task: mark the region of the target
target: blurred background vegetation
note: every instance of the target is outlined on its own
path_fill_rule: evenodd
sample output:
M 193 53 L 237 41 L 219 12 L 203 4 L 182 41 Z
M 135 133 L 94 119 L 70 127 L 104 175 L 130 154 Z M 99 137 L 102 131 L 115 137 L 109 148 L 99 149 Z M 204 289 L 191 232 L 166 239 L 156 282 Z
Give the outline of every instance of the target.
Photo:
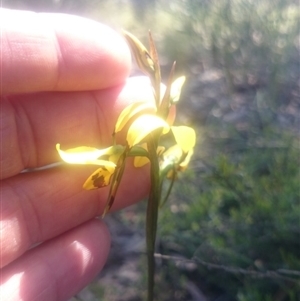
M 3 7 L 40 11 L 73 13 L 88 17 L 109 25 L 119 30 L 123 28 L 132 32 L 146 43 L 147 30 L 151 29 L 158 46 L 163 72 L 167 75 L 173 61 L 177 61 L 177 74 L 185 74 L 188 78 L 178 110 L 178 120 L 196 128 L 198 135 L 198 145 L 188 173 L 176 183 L 171 199 L 161 210 L 158 231 L 158 253 L 169 256 L 158 259 L 157 280 L 157 300 L 244 301 L 300 301 L 300 178 L 299 171 L 300 149 L 299 135 L 300 121 L 300 65 L 299 54 L 300 36 L 299 32 L 300 8 L 298 0 L 173 0 L 112 0 L 108 1 L 94 0 L 28 0 L 24 1 L 2 0 Z M 140 277 L 126 286 L 135 292 L 128 297 L 113 287 L 96 282 L 90 288 L 94 295 L 106 300 L 140 300 L 144 297 L 145 281 L 145 258 L 141 255 L 137 265 Z M 125 227 L 139 231 L 143 227 L 145 203 L 141 203 L 121 213 L 115 214 L 115 218 Z

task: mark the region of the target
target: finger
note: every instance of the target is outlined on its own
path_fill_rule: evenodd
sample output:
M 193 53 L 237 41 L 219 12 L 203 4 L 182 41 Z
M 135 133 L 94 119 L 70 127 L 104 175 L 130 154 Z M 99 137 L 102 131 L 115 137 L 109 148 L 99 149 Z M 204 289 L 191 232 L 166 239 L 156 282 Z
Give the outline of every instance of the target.
M 108 255 L 110 244 L 110 237 L 106 226 L 101 221 L 93 220 L 50 241 L 35 248 L 1 271 L 1 301 L 7 301 L 18 300 L 29 301 L 34 300 L 55 301 L 66 300 L 74 295 L 89 283 L 103 267 L 106 261 Z
M 38 242 L 44 241 L 56 236 L 98 215 L 102 214 L 108 195 L 108 188 L 103 188 L 91 191 L 86 191 L 82 189 L 82 185 L 86 179 L 96 168 L 92 166 L 75 166 L 67 165 L 59 168 L 29 173 L 24 173 L 2 181 L 1 194 L 1 208 L 0 225 L 1 241 L 0 245 L 1 263 L 3 266 L 11 262 L 20 256 Z M 119 209 L 134 203 L 143 198 L 148 194 L 149 188 L 149 175 L 148 168 L 134 168 L 131 164 L 127 164 L 112 210 Z
M 153 101 L 153 94 L 149 81 L 145 77 L 128 79 L 126 84 L 103 90 L 90 92 L 77 92 L 70 93 L 66 92 L 42 93 L 12 96 L 2 99 L 0 134 L 2 139 L 1 150 L 1 177 L 6 178 L 17 174 L 24 169 L 37 167 L 59 161 L 60 159 L 55 148 L 56 143 L 61 143 L 63 149 L 84 145 L 102 148 L 111 145 L 113 129 L 118 116 L 123 108 L 132 102 L 139 101 Z
M 131 61 L 128 47 L 122 38 L 111 29 L 94 21 L 75 16 L 60 14 L 34 13 L 34 12 L 0 9 L 1 31 L 1 54 L 0 58 L 1 72 L 1 94 L 43 91 L 73 91 L 99 89 L 113 86 L 121 83 L 129 74 Z

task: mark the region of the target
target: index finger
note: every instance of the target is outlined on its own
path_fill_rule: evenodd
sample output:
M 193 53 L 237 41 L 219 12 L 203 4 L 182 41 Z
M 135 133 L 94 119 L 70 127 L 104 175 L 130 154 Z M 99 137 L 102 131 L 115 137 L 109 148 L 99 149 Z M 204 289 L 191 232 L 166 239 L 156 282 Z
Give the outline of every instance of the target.
M 1 74 L 1 94 L 5 94 L 44 91 L 74 91 L 100 89 L 114 86 L 121 83 L 129 74 L 131 62 L 129 49 L 123 39 L 113 30 L 97 22 L 82 17 L 60 14 L 37 13 L 25 11 L 19 11 L 4 9 L 0 9 L 1 31 L 1 54 L 0 58 Z

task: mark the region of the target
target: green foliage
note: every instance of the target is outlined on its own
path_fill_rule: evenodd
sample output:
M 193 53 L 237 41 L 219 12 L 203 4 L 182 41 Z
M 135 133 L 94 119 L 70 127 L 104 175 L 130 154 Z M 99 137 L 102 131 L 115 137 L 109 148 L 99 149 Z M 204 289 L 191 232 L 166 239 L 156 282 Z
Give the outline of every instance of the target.
M 205 167 L 191 174 L 188 179 L 182 179 L 183 183 L 178 185 L 171 204 L 162 211 L 159 224 L 160 234 L 165 244 L 165 253 L 175 253 L 186 258 L 193 258 L 210 263 L 219 265 L 225 269 L 208 270 L 199 264 L 196 278 L 193 271 L 191 279 L 203 279 L 211 286 L 234 300 L 274 300 L 274 296 L 280 292 L 284 297 L 280 300 L 296 300 L 296 294 L 299 284 L 287 280 L 274 277 L 258 279 L 249 275 L 240 275 L 226 269 L 231 268 L 262 272 L 281 269 L 294 270 L 300 270 L 300 260 L 299 256 L 300 240 L 299 220 L 300 214 L 299 163 L 299 140 L 284 133 L 275 132 L 277 140 L 282 142 L 283 147 L 272 146 L 252 147 L 238 154 L 234 152 L 224 153 L 220 145 L 215 153 L 215 157 L 205 161 Z M 258 133 L 256 139 L 260 138 L 265 141 L 269 140 L 272 136 L 269 129 L 266 134 L 262 132 Z
M 269 84 L 279 84 L 286 80 L 288 67 L 288 77 L 295 77 L 299 69 L 298 52 L 295 44 L 298 33 L 300 12 L 296 2 L 283 0 L 271 1 L 232 0 L 216 1 L 205 1 L 196 0 L 183 2 L 177 0 L 170 10 L 174 17 L 171 30 L 165 31 L 164 44 L 169 55 L 174 55 L 179 62 L 183 59 L 186 63 L 193 55 L 193 61 L 201 59 L 205 65 L 210 64 L 223 67 L 229 85 L 234 85 L 236 80 L 245 83 L 253 82 L 263 77 Z M 272 97 L 276 96 L 277 91 L 273 91 Z

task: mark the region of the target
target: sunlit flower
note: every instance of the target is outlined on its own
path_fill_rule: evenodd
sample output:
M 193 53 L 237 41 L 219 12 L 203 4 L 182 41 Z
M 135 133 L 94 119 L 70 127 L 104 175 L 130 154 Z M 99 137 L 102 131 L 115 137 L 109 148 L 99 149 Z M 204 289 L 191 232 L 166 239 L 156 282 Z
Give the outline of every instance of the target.
M 110 184 L 111 177 L 114 173 L 117 165 L 116 164 L 119 158 L 122 154 L 126 148 L 119 145 L 109 147 L 105 149 L 100 149 L 84 146 L 82 146 L 70 149 L 64 151 L 60 149 L 60 144 L 56 144 L 56 148 L 60 156 L 66 163 L 74 164 L 97 165 L 100 167 L 86 180 L 82 187 L 87 190 L 99 188 L 106 186 Z
M 130 156 L 134 156 L 134 166 L 138 168 L 148 164 L 152 160 L 149 154 L 148 145 L 149 139 L 154 139 L 156 142 L 156 156 L 159 161 L 160 175 L 174 179 L 178 172 L 184 170 L 188 164 L 192 154 L 196 139 L 195 131 L 191 128 L 186 126 L 172 126 L 168 118 L 171 106 L 177 103 L 180 97 L 182 87 L 185 81 L 184 75 L 174 80 L 173 79 L 175 64 L 173 65 L 168 82 L 164 89 L 161 83 L 160 67 L 156 50 L 151 34 L 149 33 L 150 48 L 149 52 L 146 48 L 136 37 L 129 33 L 124 31 L 124 35 L 130 47 L 140 69 L 150 78 L 153 88 L 155 103 L 142 101 L 131 104 L 124 109 L 119 116 L 114 128 L 113 137 L 113 146 L 103 149 L 97 149 L 92 147 L 82 146 L 66 150 L 61 150 L 58 143 L 56 147 L 61 158 L 66 162 L 72 164 L 84 164 L 97 165 L 98 169 L 88 177 L 82 188 L 89 190 L 95 189 L 110 185 L 110 195 L 105 211 L 109 210 L 115 197 L 124 170 L 126 158 Z M 125 128 L 127 129 L 126 138 L 126 145 L 120 145 L 116 144 L 116 136 Z M 162 141 L 161 137 L 166 137 L 168 147 L 161 145 Z
M 146 220 L 148 271 L 148 301 L 153 301 L 154 271 L 154 252 L 158 211 L 159 205 L 163 205 L 167 199 L 178 174 L 186 169 L 190 161 L 196 141 L 196 135 L 194 129 L 186 126 L 173 126 L 170 112 L 172 107 L 179 101 L 182 87 L 185 81 L 185 76 L 173 80 L 175 64 L 173 64 L 166 87 L 162 85 L 160 69 L 156 47 L 149 31 L 149 41 L 150 47 L 149 51 L 136 37 L 129 33 L 124 31 L 124 36 L 130 46 L 139 68 L 149 77 L 153 88 L 154 103 L 141 101 L 130 104 L 120 114 L 114 128 L 112 146 L 104 149 L 98 149 L 86 146 L 82 146 L 62 151 L 59 143 L 55 146 L 62 160 L 71 164 L 85 164 L 97 166 L 97 170 L 90 175 L 83 185 L 84 189 L 90 190 L 109 186 L 109 195 L 104 209 L 103 216 L 109 211 L 114 202 L 117 191 L 122 179 L 127 157 L 134 157 L 134 167 L 139 168 L 150 163 L 150 173 L 151 185 L 147 210 Z M 126 145 L 117 145 L 118 133 L 126 130 Z M 162 187 L 165 179 L 171 180 L 166 195 L 162 201 Z

